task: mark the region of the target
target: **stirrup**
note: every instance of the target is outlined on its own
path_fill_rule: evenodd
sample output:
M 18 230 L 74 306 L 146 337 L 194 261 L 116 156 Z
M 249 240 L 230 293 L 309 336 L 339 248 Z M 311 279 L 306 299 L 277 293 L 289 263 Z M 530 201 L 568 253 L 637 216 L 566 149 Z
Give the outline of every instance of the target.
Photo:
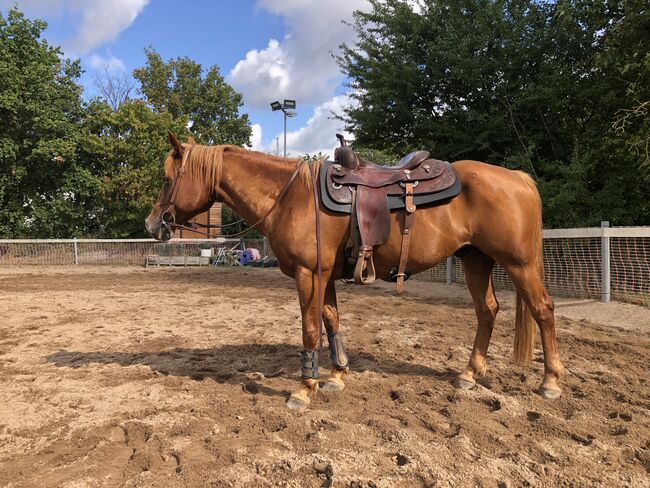
M 372 254 L 372 248 L 368 249 L 360 249 L 355 269 L 354 275 L 355 283 L 365 285 L 373 283 L 376 279 L 376 274 Z M 363 275 L 365 270 L 365 276 Z

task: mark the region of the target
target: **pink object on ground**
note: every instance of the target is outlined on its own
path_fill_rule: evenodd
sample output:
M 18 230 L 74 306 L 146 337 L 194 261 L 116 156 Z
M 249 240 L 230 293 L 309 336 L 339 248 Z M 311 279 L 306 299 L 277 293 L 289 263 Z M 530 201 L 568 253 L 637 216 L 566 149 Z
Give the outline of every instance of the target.
M 253 261 L 261 259 L 261 255 L 259 250 L 254 248 L 246 248 L 246 251 L 249 251 L 251 254 Z

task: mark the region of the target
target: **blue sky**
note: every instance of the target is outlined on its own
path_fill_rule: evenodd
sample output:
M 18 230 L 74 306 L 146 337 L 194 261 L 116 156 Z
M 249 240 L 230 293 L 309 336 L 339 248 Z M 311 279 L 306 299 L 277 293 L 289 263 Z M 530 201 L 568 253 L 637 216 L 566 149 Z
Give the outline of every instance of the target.
M 91 79 L 95 73 L 107 66 L 116 73 L 129 72 L 145 63 L 144 47 L 153 47 L 166 59 L 185 55 L 208 67 L 216 64 L 231 85 L 244 95 L 244 112 L 249 114 L 254 131 L 254 149 L 274 152 L 276 137 L 280 136 L 280 148 L 282 152 L 282 113 L 272 113 L 269 103 L 277 99 L 296 98 L 298 116 L 288 121 L 288 153 L 295 156 L 319 151 L 331 155 L 336 144 L 335 133 L 342 130 L 342 123 L 330 115 L 348 103 L 342 77 L 331 55 L 341 42 L 353 42 L 355 38 L 353 29 L 341 21 L 351 21 L 353 10 L 368 8 L 366 0 L 201 0 L 181 2 L 170 0 L 0 0 L 0 9 L 4 14 L 14 3 L 30 17 L 44 19 L 50 24 L 44 35 L 51 44 L 61 45 L 67 56 L 80 59 L 85 73 L 81 80 L 86 89 L 86 97 L 96 93 Z

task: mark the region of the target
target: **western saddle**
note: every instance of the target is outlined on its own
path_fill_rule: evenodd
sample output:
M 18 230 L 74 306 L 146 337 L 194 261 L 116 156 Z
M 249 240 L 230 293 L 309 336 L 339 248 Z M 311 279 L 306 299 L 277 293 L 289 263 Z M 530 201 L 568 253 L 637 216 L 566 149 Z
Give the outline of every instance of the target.
M 389 278 L 396 282 L 396 293 L 403 293 L 404 283 L 411 273 L 407 268 L 410 234 L 415 212 L 418 205 L 426 205 L 446 203 L 460 192 L 461 184 L 449 163 L 429 158 L 429 151 L 416 151 L 404 157 L 392 167 L 381 166 L 358 157 L 347 144 L 343 136 L 337 133 L 341 146 L 335 150 L 335 162 L 327 161 L 322 166 L 320 183 L 322 200 L 327 209 L 351 214 L 350 236 L 346 245 L 346 263 L 344 273 L 347 277 L 353 276 L 358 284 L 371 284 L 376 278 L 373 256 L 374 247 L 383 244 L 388 238 L 390 230 L 390 212 L 404 209 L 400 258 L 397 268 L 391 269 Z

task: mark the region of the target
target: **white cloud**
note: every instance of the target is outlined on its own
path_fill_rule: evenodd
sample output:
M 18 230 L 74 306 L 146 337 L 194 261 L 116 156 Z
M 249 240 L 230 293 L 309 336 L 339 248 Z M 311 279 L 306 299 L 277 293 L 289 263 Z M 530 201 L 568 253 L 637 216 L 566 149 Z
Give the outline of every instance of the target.
M 70 44 L 70 48 L 81 54 L 88 52 L 105 43 L 113 40 L 132 23 L 148 3 L 150 0 L 96 0 L 92 2 L 84 2 L 81 11 L 81 22 L 78 32 Z
M 89 59 L 89 63 L 91 67 L 95 70 L 106 70 L 112 73 L 123 73 L 127 71 L 125 64 L 122 60 L 112 55 L 108 55 L 107 58 L 97 54 L 92 54 Z
M 252 124 L 251 127 L 252 131 L 251 140 L 251 150 L 262 150 L 262 128 L 260 124 Z
M 0 0 L 0 7 L 10 7 L 16 4 L 23 10 L 31 15 L 44 15 L 59 16 L 69 13 L 75 20 L 78 25 L 76 33 L 70 38 L 63 41 L 63 46 L 66 54 L 77 56 L 85 54 L 106 43 L 113 40 L 123 31 L 128 28 L 149 2 L 148 0 L 10 0 Z
M 265 49 L 249 51 L 244 59 L 238 62 L 229 75 L 229 82 L 244 95 L 245 104 L 254 107 L 267 107 L 272 100 L 287 98 L 297 99 L 299 103 L 321 103 L 329 99 L 342 77 L 331 53 L 337 52 L 340 44 L 353 42 L 355 38 L 354 30 L 341 21 L 351 21 L 353 11 L 368 8 L 368 0 L 330 0 L 326 2 L 315 0 L 258 0 L 258 7 L 284 18 L 288 35 L 281 41 L 271 39 Z
M 281 98 L 288 96 L 290 88 L 290 77 L 287 57 L 276 39 L 271 39 L 267 48 L 262 50 L 252 50 L 247 53 L 245 59 L 238 62 L 231 72 L 230 77 L 238 87 L 254 89 L 249 97 L 245 92 L 245 99 L 247 103 L 265 105 L 271 102 L 267 93 L 273 91 L 272 97 Z M 258 87 L 268 87 L 263 93 L 259 93 Z
M 418 14 L 422 14 L 423 10 L 423 6 L 421 0 L 406 0 L 406 3 L 412 8 L 413 12 L 417 13 Z
M 350 134 L 344 131 L 344 123 L 335 117 L 335 114 L 340 114 L 343 108 L 351 104 L 351 99 L 346 95 L 339 95 L 316 107 L 312 116 L 308 121 L 306 126 L 294 131 L 287 132 L 287 152 L 289 156 L 295 157 L 307 154 L 314 155 L 320 152 L 332 159 L 335 148 L 339 146 L 335 133 L 342 133 L 347 139 L 351 138 Z M 266 152 L 274 152 L 275 147 L 265 147 Z M 278 135 L 282 142 L 282 133 Z

